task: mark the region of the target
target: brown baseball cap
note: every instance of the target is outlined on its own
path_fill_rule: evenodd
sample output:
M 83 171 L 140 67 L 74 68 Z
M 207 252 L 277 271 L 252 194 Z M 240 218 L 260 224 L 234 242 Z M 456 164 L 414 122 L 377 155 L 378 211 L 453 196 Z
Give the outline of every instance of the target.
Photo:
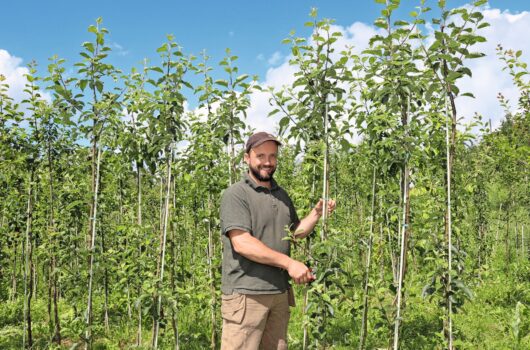
M 246 153 L 249 153 L 252 148 L 257 147 L 267 141 L 272 141 L 276 142 L 279 146 L 282 145 L 280 141 L 278 141 L 276 137 L 273 135 L 269 133 L 265 132 L 258 132 L 251 135 L 247 141 L 245 151 L 246 149 Z

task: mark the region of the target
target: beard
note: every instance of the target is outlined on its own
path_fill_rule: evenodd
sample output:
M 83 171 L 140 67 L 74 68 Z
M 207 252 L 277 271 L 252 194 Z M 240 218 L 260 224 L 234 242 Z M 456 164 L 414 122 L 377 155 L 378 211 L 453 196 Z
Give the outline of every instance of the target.
M 249 169 L 255 178 L 261 182 L 270 182 L 276 169 L 275 167 L 254 167 L 251 165 L 249 165 Z M 265 171 L 264 174 L 260 171 L 265 170 L 269 170 L 270 168 L 270 171 Z

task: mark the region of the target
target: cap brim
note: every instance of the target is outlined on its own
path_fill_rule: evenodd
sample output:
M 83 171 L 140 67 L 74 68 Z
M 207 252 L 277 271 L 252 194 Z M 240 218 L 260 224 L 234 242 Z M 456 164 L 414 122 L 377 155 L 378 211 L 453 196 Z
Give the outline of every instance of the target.
M 276 142 L 278 146 L 282 146 L 282 143 L 275 138 L 266 138 L 262 140 L 260 140 L 258 141 L 246 148 L 246 152 L 248 153 L 252 149 L 259 146 L 268 141 L 272 141 Z

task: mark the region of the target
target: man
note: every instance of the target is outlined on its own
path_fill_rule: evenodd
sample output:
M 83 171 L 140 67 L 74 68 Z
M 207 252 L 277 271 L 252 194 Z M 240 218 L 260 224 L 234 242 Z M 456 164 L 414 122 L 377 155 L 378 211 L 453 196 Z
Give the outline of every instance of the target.
M 323 212 L 323 199 L 318 203 L 306 217 L 300 221 L 289 195 L 276 182 L 273 177 L 277 164 L 278 148 L 281 144 L 273 135 L 263 132 L 259 132 L 252 135 L 247 141 L 244 157 L 249 169 L 242 180 L 228 188 L 223 194 L 220 210 L 223 246 L 222 287 L 222 304 L 221 308 L 223 320 L 222 341 L 221 348 L 226 350 L 287 349 L 287 327 L 290 313 L 289 308 L 289 298 L 292 294 L 289 283 L 289 277 L 297 284 L 305 284 L 314 280 L 311 270 L 304 264 L 289 257 L 289 242 L 285 238 L 289 230 L 295 233 L 295 238 L 302 238 L 312 232 Z M 329 214 L 335 209 L 335 202 L 331 199 L 328 203 Z

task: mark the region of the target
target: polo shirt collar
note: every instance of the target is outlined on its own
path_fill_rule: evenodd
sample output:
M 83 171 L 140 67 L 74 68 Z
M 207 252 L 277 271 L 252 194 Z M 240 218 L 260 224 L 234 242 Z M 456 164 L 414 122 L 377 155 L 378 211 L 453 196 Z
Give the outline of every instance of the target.
M 262 189 L 264 189 L 269 190 L 268 188 L 257 184 L 250 176 L 246 171 L 243 175 L 243 181 L 255 190 Z M 270 190 L 273 191 L 277 189 L 278 187 L 278 185 L 274 178 L 271 181 L 271 188 Z

